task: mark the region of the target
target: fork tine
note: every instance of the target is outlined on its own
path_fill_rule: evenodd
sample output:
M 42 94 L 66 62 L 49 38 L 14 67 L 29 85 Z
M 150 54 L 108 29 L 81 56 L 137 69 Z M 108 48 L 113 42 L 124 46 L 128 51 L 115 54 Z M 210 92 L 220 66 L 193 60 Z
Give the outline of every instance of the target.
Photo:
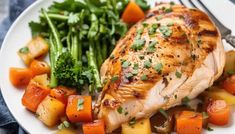
M 193 0 L 189 0 L 189 3 L 193 6 L 191 7 L 197 8 L 196 5 L 191 1 Z
M 186 6 L 183 2 L 182 0 L 179 0 L 180 4 Z

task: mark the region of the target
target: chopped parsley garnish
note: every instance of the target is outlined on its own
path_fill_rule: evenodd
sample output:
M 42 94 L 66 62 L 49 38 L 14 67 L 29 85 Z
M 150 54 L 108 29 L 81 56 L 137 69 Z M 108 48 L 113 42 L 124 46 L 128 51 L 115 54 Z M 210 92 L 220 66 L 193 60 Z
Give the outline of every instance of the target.
M 77 104 L 77 111 L 83 110 L 84 108 L 83 103 L 84 105 L 84 99 L 83 98 L 79 98 Z
M 207 112 L 202 112 L 202 116 L 204 120 L 205 119 L 209 118 L 209 116 Z
M 162 63 L 159 63 L 155 65 L 154 68 L 156 72 L 160 73 L 162 71 L 163 65 Z
M 147 52 L 152 53 L 150 52 L 155 52 L 156 51 L 156 47 L 154 46 L 158 43 L 156 42 L 158 41 L 155 40 L 151 41 L 152 42 L 148 45 L 147 49 Z
M 29 53 L 29 48 L 28 47 L 24 47 L 20 49 L 19 52 L 25 54 Z
M 129 122 L 129 125 L 134 125 L 136 122 L 136 120 L 134 116 Z
M 202 40 L 200 39 L 198 39 L 197 42 L 198 45 L 202 44 Z
M 143 27 L 148 27 L 149 24 L 144 22 L 143 24 L 142 22 Z
M 189 104 L 188 104 L 190 100 L 187 96 L 182 99 L 182 104 L 186 106 L 189 106 Z
M 176 4 L 172 1 L 171 0 L 170 5 L 174 5 Z
M 127 110 L 124 114 L 125 116 L 129 114 L 128 113 Z
M 137 30 L 137 34 L 141 35 L 142 34 L 144 29 L 142 28 Z
M 150 68 L 151 66 L 151 62 L 147 60 L 145 61 L 144 62 L 144 67 L 146 68 Z
M 164 11 L 165 13 L 169 13 L 173 11 L 171 7 L 167 8 L 165 8 Z
M 69 128 L 70 127 L 70 123 L 67 121 L 63 121 L 58 127 L 59 131 L 60 130 L 64 128 Z
M 134 65 L 133 69 L 136 70 L 137 70 L 139 66 L 138 63 L 134 63 Z
M 148 79 L 147 75 L 142 75 L 141 78 L 142 81 L 146 81 Z
M 121 106 L 117 108 L 117 112 L 120 114 L 124 113 L 123 112 L 123 108 Z
M 125 68 L 129 67 L 131 64 L 129 61 L 125 61 L 122 63 L 122 67 Z
M 119 76 L 113 76 L 111 79 L 112 82 L 114 82 L 118 80 L 119 78 Z
M 113 54 L 110 56 L 110 59 L 114 59 L 115 58 Z
M 140 55 L 139 57 L 141 60 L 144 59 L 144 55 Z
M 159 111 L 166 119 L 168 119 L 168 115 L 164 109 L 160 108 Z
M 168 23 L 167 26 L 173 26 L 174 22 L 172 21 Z
M 163 17 L 164 16 L 160 15 L 156 17 L 157 22 L 158 21 L 162 19 Z
M 208 127 L 207 126 L 207 130 L 210 131 L 214 131 L 212 128 Z
M 161 26 L 159 29 L 162 34 L 165 38 L 170 37 L 172 33 L 172 30 L 168 28 L 170 27 L 165 26 Z
M 138 50 L 140 50 L 144 47 L 146 40 L 144 39 L 135 39 L 133 45 L 132 44 L 131 48 L 136 51 Z
M 138 73 L 138 70 L 132 70 L 132 74 L 135 75 L 139 74 Z
M 180 72 L 176 71 L 175 74 L 177 78 L 181 78 L 182 74 Z
M 126 73 L 125 76 L 127 79 L 131 79 L 133 76 L 133 74 L 131 73 Z
M 235 74 L 235 70 L 228 70 L 227 73 L 229 75 L 234 75 Z
M 158 25 L 159 24 L 156 23 L 152 24 L 151 28 L 150 26 L 148 30 L 149 35 L 151 35 L 155 34 L 158 27 Z

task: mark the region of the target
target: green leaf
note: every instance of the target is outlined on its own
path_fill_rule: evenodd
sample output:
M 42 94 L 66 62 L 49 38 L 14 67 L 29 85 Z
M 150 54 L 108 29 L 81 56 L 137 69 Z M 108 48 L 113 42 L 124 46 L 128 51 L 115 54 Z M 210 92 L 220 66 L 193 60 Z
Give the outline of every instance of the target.
M 141 78 L 142 82 L 143 81 L 149 80 L 148 79 L 147 75 L 142 75 Z
M 209 131 L 213 131 L 215 130 L 209 127 L 207 127 L 207 130 Z
M 117 108 L 117 112 L 120 114 L 124 113 L 123 112 L 123 108 L 121 106 Z
M 145 60 L 147 61 L 144 61 L 144 67 L 146 68 L 150 68 L 151 66 L 151 62 L 149 60 Z
M 136 118 L 134 117 L 129 121 L 129 125 L 134 125 L 136 122 Z
M 190 105 L 188 104 L 190 100 L 187 96 L 185 97 L 181 100 L 183 105 L 188 106 Z
M 149 6 L 146 0 L 135 0 L 135 2 L 139 5 L 142 10 L 146 11 L 150 9 L 150 4 Z
M 69 25 L 73 25 L 78 23 L 80 19 L 79 18 L 78 14 L 71 13 L 69 14 L 68 23 Z
M 127 79 L 131 79 L 133 76 L 133 74 L 131 73 L 126 73 L 125 76 Z
M 135 51 L 140 50 L 144 47 L 146 40 L 144 39 L 135 39 L 132 46 L 130 47 Z
M 118 80 L 119 78 L 119 76 L 113 76 L 111 79 L 112 82 L 114 82 Z
M 129 67 L 131 64 L 129 61 L 125 61 L 122 63 L 122 67 L 125 68 Z
M 159 111 L 166 119 L 168 119 L 168 115 L 164 109 L 160 108 Z
M 39 35 L 43 34 L 41 33 L 46 33 L 47 32 L 46 29 L 47 29 L 46 26 L 44 26 L 40 23 L 35 22 L 31 21 L 30 23 L 29 21 L 29 26 L 31 30 L 31 33 L 33 37 Z
M 162 63 L 157 63 L 154 67 L 155 71 L 159 73 L 162 71 L 163 65 Z

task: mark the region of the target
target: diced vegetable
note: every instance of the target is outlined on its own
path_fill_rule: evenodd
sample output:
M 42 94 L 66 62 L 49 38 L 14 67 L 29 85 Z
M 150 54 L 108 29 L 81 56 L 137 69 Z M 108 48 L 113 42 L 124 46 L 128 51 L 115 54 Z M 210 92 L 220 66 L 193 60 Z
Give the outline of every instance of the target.
M 32 74 L 31 70 L 30 70 L 26 68 L 17 68 L 11 67 L 9 70 L 9 75 L 11 83 L 16 87 L 22 87 L 27 85 L 31 79 L 32 78 Z
M 122 18 L 123 21 L 127 23 L 135 23 L 144 18 L 145 16 L 144 12 L 143 11 L 135 2 L 131 1 L 127 6 L 124 11 L 121 18 Z
M 22 104 L 28 109 L 33 112 L 36 112 L 38 106 L 45 97 L 50 93 L 50 89 L 46 86 L 47 77 L 44 76 L 46 75 L 41 75 L 43 76 L 38 76 L 31 80 L 26 89 L 24 94 L 22 98 Z M 42 80 L 43 77 L 46 80 Z
M 64 128 L 60 130 L 59 130 L 54 134 L 78 134 L 78 131 L 70 127 L 68 128 Z
M 202 114 L 196 112 L 190 111 L 182 111 L 181 113 L 176 116 L 176 129 L 178 134 L 201 134 L 202 128 Z
M 46 55 L 49 49 L 49 47 L 47 43 L 42 37 L 38 36 L 36 37 L 34 37 L 25 47 L 21 48 L 18 52 L 18 54 L 26 65 L 30 65 L 30 63 L 35 59 L 33 58 L 37 58 L 41 56 Z
M 74 95 L 70 95 L 68 99 L 67 107 L 66 110 L 66 114 L 70 121 L 73 122 L 91 122 L 92 120 L 92 101 L 91 96 L 86 96 Z
M 86 134 L 105 134 L 105 130 L 104 121 L 102 120 L 95 120 L 95 121 L 88 123 L 83 124 L 82 128 L 83 126 L 83 133 Z
M 52 127 L 56 125 L 60 120 L 60 117 L 64 115 L 65 113 L 65 104 L 64 104 L 58 100 L 49 96 L 47 96 L 38 106 L 36 113 L 39 119 L 40 120 L 45 124 L 50 127 Z
M 68 88 L 63 86 L 59 86 L 55 88 L 50 91 L 50 96 L 57 99 L 58 100 L 62 102 L 67 105 L 68 96 L 73 95 L 77 94 L 76 93 L 76 90 L 74 89 Z
M 49 85 L 48 75 L 46 74 L 41 74 L 43 75 L 38 75 L 33 78 L 33 80 L 40 84 L 40 85 L 44 87 L 48 87 Z
M 224 100 L 215 100 L 210 102 L 207 108 L 207 112 L 209 116 L 209 122 L 216 125 L 222 126 L 228 124 L 230 116 L 230 110 L 231 112 L 230 108 Z
M 150 120 L 148 119 L 141 119 L 143 120 L 139 120 L 133 123 L 128 123 L 122 124 L 122 132 L 120 133 L 125 134 L 149 134 L 153 133 L 151 131 Z
M 211 87 L 210 86 L 209 91 L 205 91 L 203 94 L 206 96 L 211 97 L 212 99 L 219 100 L 217 99 L 225 100 L 227 104 L 232 105 L 234 105 L 235 103 L 235 96 L 234 96 L 223 89 L 221 89 L 217 87 L 213 86 L 215 87 Z
M 232 94 L 235 94 L 235 75 L 232 75 L 232 76 L 226 79 L 223 83 L 223 88 L 227 91 Z
M 30 69 L 32 72 L 33 76 L 43 74 L 49 74 L 50 72 L 50 67 L 49 66 L 45 61 L 33 60 L 31 64 L 30 65 Z
M 227 74 L 233 72 L 235 73 L 235 51 L 233 50 L 226 52 L 226 60 L 224 70 L 225 74 Z

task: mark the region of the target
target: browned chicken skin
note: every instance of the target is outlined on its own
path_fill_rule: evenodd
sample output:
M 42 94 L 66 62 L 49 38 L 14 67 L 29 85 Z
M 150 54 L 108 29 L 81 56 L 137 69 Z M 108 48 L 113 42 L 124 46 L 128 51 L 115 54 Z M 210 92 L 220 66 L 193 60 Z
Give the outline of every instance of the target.
M 214 81 L 221 75 L 224 65 L 225 57 L 220 34 L 216 27 L 206 14 L 196 9 L 189 9 L 179 5 L 161 4 L 149 11 L 147 18 L 131 27 L 126 36 L 119 41 L 111 55 L 102 66 L 101 71 L 101 76 L 102 80 L 105 84 L 101 94 L 97 102 L 95 112 L 96 110 L 98 118 L 103 118 L 106 124 L 107 132 L 111 132 L 117 128 L 122 124 L 133 118 L 147 118 L 153 115 L 160 108 L 167 109 L 181 103 L 182 98 L 187 96 L 191 99 L 196 97 L 200 93 L 213 84 Z M 123 109 L 121 113 L 116 110 L 121 107 Z

